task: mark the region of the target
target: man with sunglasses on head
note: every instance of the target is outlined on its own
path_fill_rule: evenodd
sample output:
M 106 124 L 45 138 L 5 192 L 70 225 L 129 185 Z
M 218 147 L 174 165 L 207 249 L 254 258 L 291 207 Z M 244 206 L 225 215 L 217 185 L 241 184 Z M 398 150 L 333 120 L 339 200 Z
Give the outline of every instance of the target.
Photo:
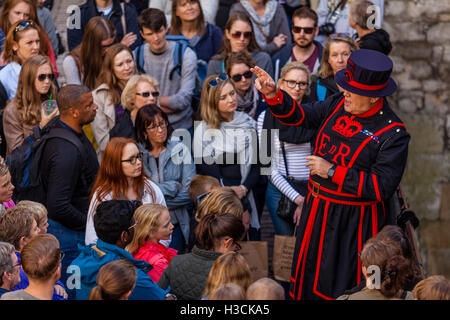
M 43 148 L 39 166 L 43 191 L 45 195 L 44 204 L 48 211 L 48 233 L 54 234 L 61 243 L 61 248 L 66 254 L 63 264 L 62 274 L 61 278 L 64 283 L 69 276 L 67 269 L 71 262 L 79 253 L 78 244 L 84 245 L 86 220 L 89 206 L 89 198 L 92 186 L 99 168 L 96 152 L 88 139 L 82 130 L 83 126 L 92 122 L 96 115 L 97 106 L 93 102 L 92 94 L 87 87 L 79 85 L 66 85 L 60 91 L 57 97 L 57 102 L 60 116 L 55 118 L 47 125 L 49 129 L 47 139 Z M 74 294 L 69 289 L 69 298 Z
M 292 17 L 292 34 L 294 42 L 291 46 L 286 46 L 278 53 L 274 56 L 273 61 L 275 72 L 275 81 L 278 80 L 280 71 L 285 65 L 291 62 L 298 61 L 306 65 L 312 74 L 319 69 L 323 49 L 322 45 L 313 39 L 319 34 L 318 23 L 318 17 L 315 11 L 307 7 L 301 7 L 295 11 Z

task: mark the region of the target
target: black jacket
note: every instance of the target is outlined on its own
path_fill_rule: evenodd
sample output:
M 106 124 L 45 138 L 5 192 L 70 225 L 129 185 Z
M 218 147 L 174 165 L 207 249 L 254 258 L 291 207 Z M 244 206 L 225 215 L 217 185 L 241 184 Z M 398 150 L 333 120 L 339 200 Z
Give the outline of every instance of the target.
M 67 38 L 69 50 L 70 52 L 79 45 L 82 41 L 84 30 L 86 25 L 92 17 L 101 16 L 101 13 L 98 11 L 94 0 L 87 0 L 86 3 L 79 6 L 80 12 L 80 28 L 70 25 L 67 31 Z M 138 14 L 134 5 L 130 3 L 124 3 L 125 13 L 125 19 L 126 31 L 127 33 L 132 32 L 138 36 L 137 40 L 130 47 L 132 50 L 142 43 L 142 38 L 141 38 L 137 21 Z M 116 36 L 117 42 L 121 41 L 124 35 L 124 32 L 122 24 L 122 9 L 119 0 L 113 0 L 113 11 L 108 18 L 116 28 Z M 76 23 L 76 11 L 71 14 L 71 22 Z
M 177 296 L 177 300 L 198 300 L 202 298 L 202 296 L 210 270 L 215 261 L 221 254 L 217 252 L 203 250 L 194 245 L 191 253 L 174 256 L 170 264 L 165 270 L 159 280 L 158 285 L 165 290 L 170 284 L 171 290 L 170 292 Z
M 385 30 L 381 29 L 375 29 L 377 30 L 360 38 L 358 42 L 360 49 L 366 49 L 375 50 L 381 52 L 386 55 L 388 55 L 392 49 L 392 46 L 390 40 L 389 34 Z
M 70 229 L 78 231 L 85 231 L 86 219 L 89 206 L 89 198 L 92 186 L 99 168 L 96 152 L 87 138 L 84 133 L 78 133 L 59 120 L 55 123 L 54 127 L 64 128 L 70 131 L 79 138 L 85 150 L 84 154 L 80 153 L 75 145 L 68 141 L 63 139 L 54 138 L 48 141 L 45 146 L 43 152 L 40 165 L 43 187 L 47 196 L 45 205 L 48 211 L 48 217 Z

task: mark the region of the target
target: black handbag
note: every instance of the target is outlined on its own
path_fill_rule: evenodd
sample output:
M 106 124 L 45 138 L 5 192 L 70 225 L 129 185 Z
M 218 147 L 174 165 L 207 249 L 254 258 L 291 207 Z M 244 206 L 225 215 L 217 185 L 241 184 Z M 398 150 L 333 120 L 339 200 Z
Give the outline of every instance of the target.
M 297 204 L 290 200 L 286 195 L 282 194 L 281 198 L 278 205 L 277 212 L 277 216 L 293 224 L 293 218 L 295 211 L 297 207 Z M 286 178 L 289 183 L 298 193 L 304 183 L 305 182 L 295 180 L 294 178 L 289 176 L 285 150 L 284 143 L 280 141 L 281 145 L 286 172 Z

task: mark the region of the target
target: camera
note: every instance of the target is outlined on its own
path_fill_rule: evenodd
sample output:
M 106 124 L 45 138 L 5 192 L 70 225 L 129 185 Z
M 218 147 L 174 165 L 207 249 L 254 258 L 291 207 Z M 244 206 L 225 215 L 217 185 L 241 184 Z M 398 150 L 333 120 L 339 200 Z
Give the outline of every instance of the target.
M 334 24 L 330 23 L 325 23 L 319 27 L 319 34 L 327 35 L 327 36 L 331 34 L 335 33 L 335 28 Z

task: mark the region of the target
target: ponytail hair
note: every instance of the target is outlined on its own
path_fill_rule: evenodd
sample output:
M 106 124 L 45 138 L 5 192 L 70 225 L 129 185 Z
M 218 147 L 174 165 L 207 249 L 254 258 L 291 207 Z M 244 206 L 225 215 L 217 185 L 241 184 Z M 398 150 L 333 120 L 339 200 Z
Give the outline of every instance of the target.
M 119 300 L 123 298 L 125 294 L 133 290 L 137 279 L 137 273 L 133 264 L 126 260 L 115 260 L 103 265 L 98 274 L 96 281 L 97 285 L 90 291 L 89 300 Z
M 409 275 L 410 271 L 410 261 L 403 256 L 400 246 L 396 243 L 390 240 L 379 240 L 375 238 L 371 238 L 366 243 L 361 253 L 361 262 L 363 266 L 367 268 L 370 266 L 378 266 L 380 270 L 380 287 L 378 288 L 383 295 L 388 298 L 398 297 L 404 289 L 405 282 Z
M 242 220 L 230 213 L 224 213 L 220 214 L 208 214 L 201 218 L 195 232 L 197 240 L 201 248 L 205 250 L 212 251 L 219 245 L 220 241 L 223 237 L 231 237 L 235 242 L 240 241 L 243 236 L 245 231 Z

